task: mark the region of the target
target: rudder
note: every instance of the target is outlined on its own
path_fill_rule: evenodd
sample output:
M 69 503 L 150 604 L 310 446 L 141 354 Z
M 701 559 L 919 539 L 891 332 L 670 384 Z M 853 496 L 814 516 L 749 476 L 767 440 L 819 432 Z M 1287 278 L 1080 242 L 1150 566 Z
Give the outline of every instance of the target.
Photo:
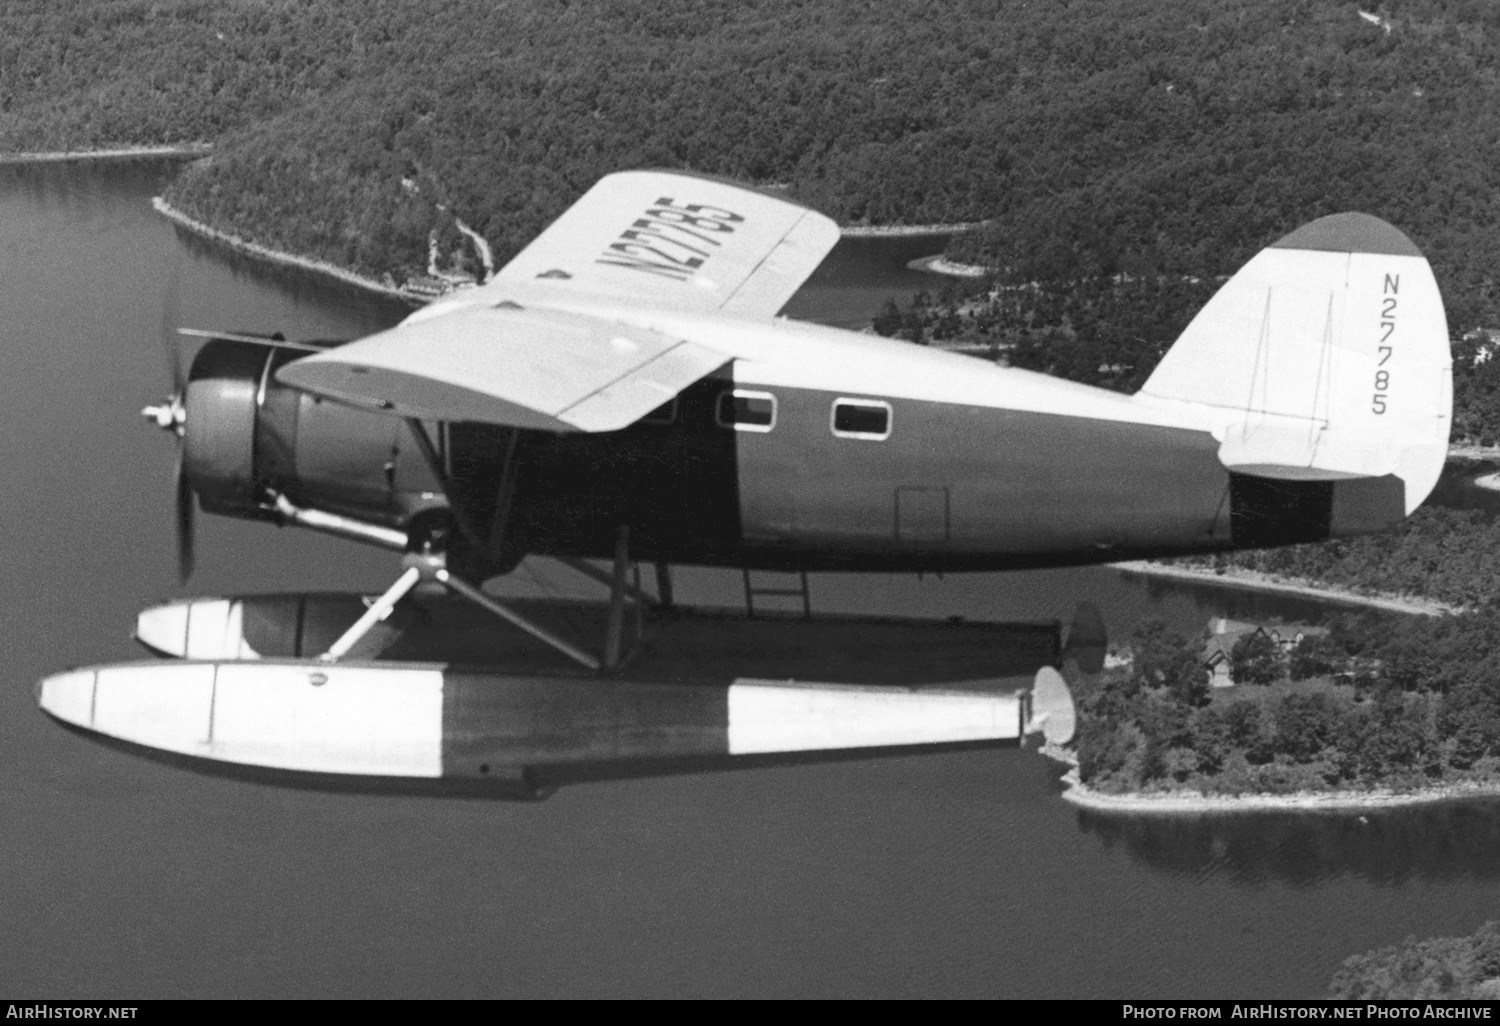
M 1233 474 L 1290 482 L 1397 477 L 1404 487 L 1404 512 L 1408 514 L 1432 492 L 1446 458 L 1452 403 L 1451 358 L 1443 303 L 1428 262 L 1407 236 L 1375 216 L 1345 212 L 1311 222 L 1261 252 L 1215 294 L 1166 355 L 1138 394 L 1142 401 L 1201 405 L 1220 444 L 1219 458 Z

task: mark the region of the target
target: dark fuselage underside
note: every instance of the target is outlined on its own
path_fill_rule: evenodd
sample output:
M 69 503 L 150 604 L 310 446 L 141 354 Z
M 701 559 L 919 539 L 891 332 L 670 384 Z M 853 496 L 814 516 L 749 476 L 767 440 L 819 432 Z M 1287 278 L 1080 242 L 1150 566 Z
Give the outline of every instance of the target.
M 833 392 L 776 387 L 774 423 L 740 430 L 720 422 L 729 381 L 710 378 L 681 393 L 668 423 L 644 422 L 610 435 L 522 433 L 516 448 L 514 501 L 506 522 L 510 545 L 522 552 L 607 558 L 614 550 L 617 527 L 628 525 L 632 558 L 685 563 L 819 570 L 986 570 L 1074 564 L 1315 540 L 1388 526 L 1402 518 L 1400 479 L 1292 482 L 1233 475 L 1217 459 L 1218 444 L 1210 433 L 1163 426 L 928 401 L 893 400 L 886 438 L 840 436 L 832 428 Z M 455 455 L 476 447 L 466 488 L 486 513 L 493 513 L 498 461 L 480 454 L 501 444 L 504 430 L 456 426 L 451 429 Z

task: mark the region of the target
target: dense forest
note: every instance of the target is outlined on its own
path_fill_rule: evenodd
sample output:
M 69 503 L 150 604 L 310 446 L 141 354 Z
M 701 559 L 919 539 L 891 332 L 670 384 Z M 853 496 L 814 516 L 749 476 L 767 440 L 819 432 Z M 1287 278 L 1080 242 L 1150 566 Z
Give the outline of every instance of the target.
M 1500 521 L 1484 511 L 1425 506 L 1390 531 L 1317 543 L 1176 559 L 1173 563 L 1219 570 L 1233 566 L 1279 577 L 1308 580 L 1357 593 L 1422 596 L 1460 607 L 1477 608 L 1500 600 Z
M 421 269 L 439 203 L 483 232 L 503 259 L 608 170 L 647 165 L 685 167 L 778 186 L 847 223 L 989 221 L 988 228 L 957 243 L 955 255 L 997 267 L 1001 285 L 1075 283 L 1122 274 L 1143 279 L 1224 276 L 1262 245 L 1312 217 L 1350 207 L 1383 216 L 1405 229 L 1432 256 L 1456 332 L 1500 323 L 1494 197 L 1500 181 L 1500 85 L 1495 77 L 1500 10 L 1486 0 L 1394 0 L 1378 7 L 1385 24 L 1371 24 L 1351 0 L 1126 0 L 1112 5 L 1030 4 L 1014 0 L 815 0 L 634 0 L 400 3 L 395 0 L 17 0 L 0 10 L 0 151 L 213 140 L 216 155 L 177 181 L 170 199 L 195 216 L 258 241 L 379 274 Z M 1152 340 L 1178 319 L 1173 295 L 1153 322 L 1104 321 L 1096 331 Z M 1079 321 L 1038 317 L 1030 328 L 1080 331 Z
M 1336 789 L 1403 788 L 1500 780 L 1500 653 L 1500 620 L 1493 605 L 1480 612 L 1437 619 L 1374 613 L 1341 616 L 1326 633 L 1310 632 L 1287 652 L 1261 634 L 1245 635 L 1231 651 L 1233 688 L 1210 689 L 1204 666 L 1204 643 L 1168 632 L 1158 621 L 1146 624 L 1131 638 L 1129 666 L 1110 670 L 1079 699 L 1080 728 L 1076 744 L 1081 782 L 1105 792 L 1181 789 L 1209 794 L 1282 793 Z
M 1387 947 L 1348 958 L 1330 985 L 1332 997 L 1347 1000 L 1495 1000 L 1500 997 L 1500 923 L 1488 921 L 1470 936 L 1452 938 L 1444 937 L 1420 941 L 1410 937 L 1401 945 Z

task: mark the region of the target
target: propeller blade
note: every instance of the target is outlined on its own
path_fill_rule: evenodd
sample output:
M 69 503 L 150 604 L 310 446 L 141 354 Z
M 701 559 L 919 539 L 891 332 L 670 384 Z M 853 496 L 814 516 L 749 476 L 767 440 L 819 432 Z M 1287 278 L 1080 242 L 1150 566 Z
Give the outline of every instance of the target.
M 172 386 L 172 394 L 181 397 L 184 393 L 186 378 L 182 365 L 179 339 L 175 331 L 180 315 L 180 289 L 183 270 L 183 260 L 180 251 L 174 261 L 163 304 L 160 336 L 168 366 L 168 373 Z
M 187 375 L 183 368 L 180 340 L 176 330 L 180 317 L 181 286 L 184 264 L 181 248 L 177 247 L 163 302 L 160 336 L 172 389 L 168 399 L 159 406 L 148 406 L 141 412 L 162 428 L 176 433 L 176 455 L 174 475 L 177 563 L 179 582 L 185 584 L 194 571 L 195 495 L 185 467 L 185 410 Z
M 195 497 L 185 470 L 183 455 L 179 445 L 179 456 L 176 467 L 175 480 L 176 502 L 176 530 L 178 573 L 180 582 L 185 584 L 193 573 L 195 561 L 194 546 L 195 519 L 194 515 Z

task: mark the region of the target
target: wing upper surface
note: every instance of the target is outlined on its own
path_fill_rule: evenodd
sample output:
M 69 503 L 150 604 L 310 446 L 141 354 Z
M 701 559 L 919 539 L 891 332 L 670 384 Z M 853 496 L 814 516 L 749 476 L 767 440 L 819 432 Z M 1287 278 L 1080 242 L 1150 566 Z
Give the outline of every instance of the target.
M 483 286 L 447 297 L 408 318 L 416 322 L 464 306 L 510 299 L 523 304 L 545 303 L 548 295 L 656 307 L 688 313 L 719 313 L 747 317 L 774 317 L 839 240 L 839 229 L 831 219 L 789 200 L 713 178 L 671 171 L 628 171 L 605 176 Z
M 278 373 L 278 379 L 300 389 L 358 405 L 374 406 L 402 416 L 457 421 L 477 421 L 544 430 L 600 432 L 623 429 L 728 361 L 729 356 L 700 344 L 585 314 L 505 305 L 458 310 L 419 323 L 406 323 L 352 343 L 287 364 Z
M 393 329 L 284 365 L 277 379 L 310 392 L 411 417 L 496 423 L 545 430 L 611 431 L 626 427 L 733 358 L 732 351 L 612 316 L 610 309 L 756 319 L 773 317 L 836 244 L 840 232 L 833 220 L 788 200 L 712 178 L 677 172 L 632 170 L 604 177 L 484 286 L 455 293 L 418 311 Z

